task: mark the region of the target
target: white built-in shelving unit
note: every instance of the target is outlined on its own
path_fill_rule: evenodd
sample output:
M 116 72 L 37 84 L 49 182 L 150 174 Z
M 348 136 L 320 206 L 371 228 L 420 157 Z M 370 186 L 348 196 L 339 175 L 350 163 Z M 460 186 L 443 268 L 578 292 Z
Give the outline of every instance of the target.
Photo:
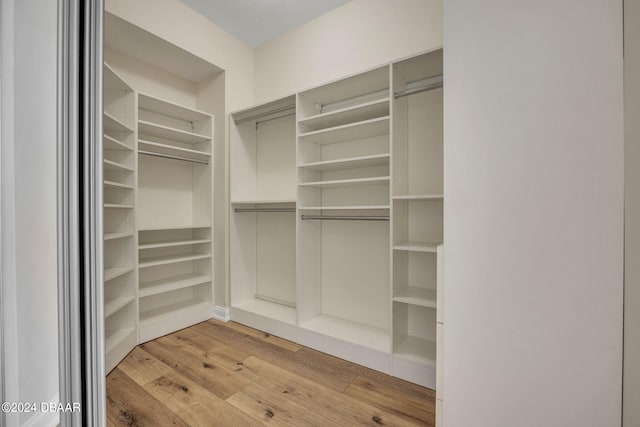
M 394 99 L 392 107 L 393 122 L 392 151 L 393 164 L 392 191 L 392 314 L 393 326 L 392 371 L 401 378 L 434 385 L 437 354 L 436 335 L 438 248 L 443 243 L 443 156 L 442 51 L 437 51 L 393 64 L 392 76 Z M 431 88 L 425 91 L 415 90 L 421 88 Z
M 104 185 L 103 193 L 104 197 L 104 305 L 106 348 L 106 369 L 111 370 L 137 343 L 137 297 L 135 216 L 134 211 L 136 200 L 135 184 L 136 146 L 135 118 L 136 114 L 134 91 L 113 68 L 105 64 L 103 71 L 104 85 L 103 89 L 104 109 L 103 127 Z
M 281 99 L 233 113 L 230 122 L 230 183 L 231 187 L 230 272 L 231 318 L 317 349 L 432 388 L 436 386 L 436 365 L 441 348 L 436 325 L 441 304 L 441 267 L 443 248 L 442 50 L 399 61 Z
M 105 290 L 105 307 L 107 346 L 107 371 L 111 370 L 135 345 L 211 318 L 214 314 L 213 265 L 213 187 L 214 119 L 211 112 L 223 104 L 223 93 L 218 93 L 220 69 L 107 12 L 105 16 L 105 81 L 104 126 Z
M 213 119 L 210 114 L 155 96 L 140 92 L 138 96 L 138 190 L 140 202 L 138 212 L 138 231 L 140 342 L 146 341 L 211 317 L 213 312 L 212 261 L 212 163 Z

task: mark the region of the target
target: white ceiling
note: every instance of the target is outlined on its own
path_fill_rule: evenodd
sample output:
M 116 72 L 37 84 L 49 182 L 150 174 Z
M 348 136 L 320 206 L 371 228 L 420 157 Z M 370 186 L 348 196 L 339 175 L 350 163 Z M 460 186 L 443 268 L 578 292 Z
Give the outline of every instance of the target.
M 252 47 L 257 47 L 321 15 L 346 3 L 351 0 L 179 0 L 183 3 L 205 16 L 216 24 Z

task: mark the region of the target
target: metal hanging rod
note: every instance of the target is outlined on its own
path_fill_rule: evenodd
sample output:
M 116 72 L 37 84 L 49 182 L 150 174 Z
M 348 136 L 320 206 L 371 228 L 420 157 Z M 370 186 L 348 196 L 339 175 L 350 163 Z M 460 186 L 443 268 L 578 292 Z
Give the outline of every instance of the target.
M 389 216 L 326 216 L 304 215 L 300 215 L 302 220 L 344 220 L 373 221 L 389 221 Z
M 436 89 L 444 87 L 443 82 L 438 82 L 423 87 L 413 88 L 398 92 L 394 92 L 394 98 L 396 99 L 407 96 Z
M 184 161 L 194 163 L 204 164 L 208 165 L 210 163 L 207 161 L 187 158 L 185 157 L 176 156 L 165 154 L 147 151 L 142 150 L 138 150 L 139 155 L 140 154 L 157 157 L 177 160 L 182 161 Z
M 252 121 L 257 120 L 261 118 L 271 116 L 271 115 L 289 111 L 293 112 L 290 114 L 295 114 L 295 105 L 289 105 L 291 106 L 282 107 L 278 109 L 269 111 L 251 116 L 243 118 L 238 119 L 234 119 L 235 124 L 238 125 L 243 123 Z M 278 118 L 287 116 L 288 115 L 283 115 L 278 117 Z
M 247 212 L 294 212 L 297 210 L 294 208 L 234 208 L 234 212 L 238 213 Z

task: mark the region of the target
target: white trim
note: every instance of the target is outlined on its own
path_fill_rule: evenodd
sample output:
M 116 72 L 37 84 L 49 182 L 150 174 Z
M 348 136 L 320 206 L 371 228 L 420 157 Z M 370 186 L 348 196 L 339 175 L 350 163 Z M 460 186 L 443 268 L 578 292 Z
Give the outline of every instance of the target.
M 219 320 L 224 322 L 228 322 L 230 319 L 230 312 L 229 307 L 224 307 L 216 305 L 214 305 L 214 315 L 213 315 L 216 320 Z
M 15 216 L 14 132 L 14 119 L 13 115 L 14 93 L 13 82 L 14 0 L 2 0 L 0 7 L 0 90 L 1 94 L 0 119 L 1 125 L 0 130 L 0 203 L 1 257 L 0 298 L 2 318 L 0 322 L 2 329 L 2 354 L 1 359 L 2 401 L 19 402 L 19 373 L 17 314 L 17 295 L 15 261 Z M 18 414 L 0 414 L 0 423 L 8 427 L 20 425 Z
M 60 421 L 60 417 L 58 412 L 40 412 L 40 407 L 38 407 L 38 412 L 35 413 L 22 424 L 22 427 L 53 427 L 57 426 Z M 57 394 L 44 403 L 52 402 L 50 403 L 59 403 L 59 395 Z M 40 403 L 36 403 L 36 405 L 40 405 Z

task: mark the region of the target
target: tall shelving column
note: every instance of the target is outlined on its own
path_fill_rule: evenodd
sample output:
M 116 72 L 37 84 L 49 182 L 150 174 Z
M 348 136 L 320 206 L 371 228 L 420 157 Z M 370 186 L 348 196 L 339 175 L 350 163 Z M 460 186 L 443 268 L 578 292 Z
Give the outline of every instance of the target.
M 389 244 L 390 166 L 389 67 L 385 66 L 364 73 L 300 93 L 298 99 L 298 190 L 299 310 L 300 327 L 312 334 L 326 335 L 336 340 L 319 340 L 328 343 L 321 350 L 349 356 L 336 343 L 342 341 L 360 346 L 359 363 L 384 371 L 388 370 L 388 354 L 390 350 L 389 291 Z
M 147 94 L 138 93 L 138 184 L 139 204 L 138 208 L 139 304 L 139 341 L 144 342 L 213 317 L 213 288 L 212 211 L 213 175 L 212 166 L 213 118 L 210 114 Z
M 136 119 L 135 92 L 109 65 L 104 64 L 104 113 L 103 118 L 104 186 L 104 299 L 106 366 L 107 373 L 137 344 L 137 321 L 138 317 L 136 277 L 136 230 L 134 209 L 136 204 L 136 138 L 135 125 Z
M 436 387 L 437 331 L 437 286 L 439 245 L 443 242 L 443 176 L 442 49 L 393 64 L 392 78 L 394 96 L 393 107 L 392 169 L 392 302 L 393 340 L 392 375 L 432 388 Z
M 231 201 L 230 224 L 230 284 L 231 312 L 233 319 L 281 336 L 292 338 L 297 319 L 296 304 L 296 161 L 295 126 L 295 95 L 233 113 L 230 117 L 230 185 Z

